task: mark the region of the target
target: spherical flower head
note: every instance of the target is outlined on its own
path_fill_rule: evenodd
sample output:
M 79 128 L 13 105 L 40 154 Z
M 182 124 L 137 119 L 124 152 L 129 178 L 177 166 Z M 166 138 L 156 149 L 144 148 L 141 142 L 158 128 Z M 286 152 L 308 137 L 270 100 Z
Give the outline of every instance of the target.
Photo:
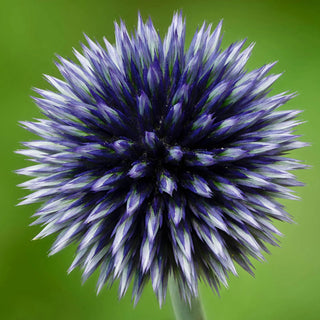
M 44 228 L 35 238 L 42 238 L 52 234 L 58 235 L 49 254 L 54 254 L 75 241 L 78 247 L 70 271 L 79 266 L 83 271 L 84 281 L 99 267 L 98 292 L 105 285 L 119 278 L 119 296 L 123 296 L 133 279 L 133 300 L 138 300 L 146 283 L 150 280 L 160 303 L 164 301 L 169 275 L 177 281 L 182 297 L 187 300 L 198 294 L 198 280 L 203 279 L 217 291 L 221 283 L 226 286 L 228 273 L 236 274 L 235 262 L 251 273 L 253 268 L 248 257 L 263 259 L 262 251 L 267 251 L 266 244 L 276 245 L 279 232 L 272 224 L 273 219 L 284 221 L 292 220 L 275 198 L 296 199 L 288 187 L 301 185 L 289 171 L 305 167 L 300 162 L 285 156 L 288 151 L 304 146 L 292 132 L 299 122 L 295 119 L 299 111 L 278 111 L 280 107 L 294 96 L 285 92 L 270 96 L 270 88 L 279 75 L 267 75 L 274 63 L 249 72 L 244 68 L 254 45 L 243 48 L 245 41 L 235 43 L 221 51 L 221 21 L 213 32 L 211 26 L 204 24 L 195 34 L 189 48 L 185 50 L 185 22 L 180 14 L 176 13 L 163 41 L 149 19 L 145 24 L 139 15 L 137 29 L 131 36 L 123 23 L 115 25 L 115 46 L 104 39 L 104 46 L 87 38 L 88 45 L 82 45 L 82 53 L 74 50 L 78 63 L 60 57 L 57 65 L 64 80 L 46 76 L 54 91 L 35 89 L 42 98 L 33 98 L 46 118 L 21 123 L 29 130 L 43 139 L 24 143 L 27 149 L 18 151 L 38 164 L 17 171 L 34 178 L 20 185 L 33 191 L 20 204 L 41 202 L 34 224 L 41 224 Z

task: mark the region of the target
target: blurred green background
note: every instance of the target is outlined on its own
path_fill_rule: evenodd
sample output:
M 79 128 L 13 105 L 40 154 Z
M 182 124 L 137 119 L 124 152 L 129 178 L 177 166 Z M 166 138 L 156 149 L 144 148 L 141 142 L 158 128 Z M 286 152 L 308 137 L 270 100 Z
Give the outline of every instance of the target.
M 119 1 L 16 0 L 2 1 L 0 15 L 1 36 L 0 43 L 0 82 L 2 117 L 0 128 L 1 146 L 1 156 L 0 273 L 0 320 L 74 319 L 80 320 L 89 319 L 102 320 L 109 319 L 173 319 L 169 298 L 161 311 L 149 285 L 135 309 L 131 303 L 129 294 L 119 302 L 117 298 L 117 287 L 106 289 L 97 297 L 95 291 L 97 276 L 93 276 L 82 286 L 78 269 L 68 276 L 66 271 L 73 258 L 74 246 L 48 259 L 47 253 L 53 238 L 36 241 L 30 241 L 39 231 L 41 227 L 28 227 L 31 215 L 38 206 L 16 207 L 17 200 L 27 193 L 15 186 L 24 180 L 12 172 L 28 164 L 22 157 L 14 154 L 14 150 L 19 148 L 19 141 L 29 140 L 33 137 L 17 125 L 18 120 L 30 120 L 40 114 L 29 97 L 32 93 L 31 87 L 49 88 L 41 74 L 59 75 L 53 63 L 55 53 L 72 58 L 72 47 L 80 48 L 79 42 L 84 40 L 83 32 L 100 41 L 104 35 L 113 42 L 113 21 L 122 17 L 130 30 L 136 25 L 138 9 L 146 19 L 149 14 L 163 36 L 168 26 L 174 10 L 182 9 L 187 19 L 187 40 L 189 41 L 197 26 L 204 20 L 216 24 L 220 19 L 224 19 L 224 47 L 234 41 L 246 38 L 257 43 L 249 64 L 250 69 L 275 60 L 280 60 L 275 68 L 276 72 L 286 71 L 273 89 L 277 93 L 286 90 L 298 91 L 299 95 L 286 107 L 306 110 L 300 118 L 307 121 L 299 130 L 304 140 L 312 143 L 312 147 L 295 152 L 294 156 L 306 161 L 313 168 L 298 173 L 299 178 L 308 185 L 297 191 L 303 200 L 296 202 L 286 202 L 287 209 L 295 218 L 297 224 L 277 224 L 285 235 L 280 248 L 272 248 L 272 255 L 267 257 L 268 263 L 255 262 L 256 270 L 255 279 L 240 270 L 240 278 L 230 277 L 230 289 L 223 289 L 220 298 L 204 286 L 200 287 L 208 319 L 239 320 L 270 320 L 319 319 L 320 309 L 319 293 L 320 277 L 319 237 L 320 223 L 319 203 L 320 159 L 319 137 L 320 119 L 320 36 L 319 1 L 225 1 L 205 0 L 176 1 L 172 0 L 144 1 L 123 0 Z

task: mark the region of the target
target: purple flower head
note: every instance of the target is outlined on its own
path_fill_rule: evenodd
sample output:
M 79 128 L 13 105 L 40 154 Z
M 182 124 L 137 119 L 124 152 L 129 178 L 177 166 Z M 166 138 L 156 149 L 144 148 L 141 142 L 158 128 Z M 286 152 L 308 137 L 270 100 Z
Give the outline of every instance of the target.
M 35 213 L 36 221 L 32 224 L 41 224 L 44 228 L 35 238 L 42 238 L 52 234 L 58 235 L 49 254 L 54 254 L 74 242 L 78 245 L 75 258 L 68 271 L 80 266 L 83 271 L 83 281 L 99 268 L 98 291 L 105 285 L 119 278 L 119 297 L 123 296 L 132 280 L 134 301 L 138 300 L 146 283 L 150 280 L 160 303 L 165 299 L 168 277 L 173 276 L 177 282 L 184 300 L 197 295 L 199 279 L 203 279 L 217 291 L 221 283 L 226 286 L 229 272 L 236 274 L 235 262 L 252 274 L 252 267 L 249 256 L 263 261 L 262 251 L 267 251 L 266 243 L 276 245 L 279 232 L 272 224 L 272 220 L 292 221 L 276 198 L 297 199 L 287 187 L 301 185 L 289 171 L 305 167 L 299 161 L 286 157 L 288 151 L 305 146 L 302 142 L 297 141 L 293 131 L 300 122 L 295 119 L 299 111 L 278 111 L 294 95 L 286 93 L 269 96 L 271 84 L 281 75 L 268 74 L 274 63 L 249 72 L 244 68 L 254 45 L 243 48 L 245 41 L 235 43 L 221 51 L 221 23 L 211 32 L 211 25 L 204 24 L 195 34 L 189 48 L 185 50 L 185 22 L 180 14 L 175 14 L 165 37 L 161 38 L 149 19 L 145 24 L 139 15 L 137 30 L 132 34 L 128 33 L 124 24 L 115 24 L 115 46 L 104 39 L 104 46 L 87 38 L 88 45 L 82 45 L 82 53 L 73 50 L 78 62 L 61 58 L 57 66 L 64 80 L 46 76 L 49 83 L 54 87 L 53 91 L 35 89 L 42 98 L 33 98 L 46 118 L 22 123 L 25 128 L 43 138 L 24 144 L 28 149 L 17 151 L 31 158 L 37 164 L 17 171 L 34 178 L 20 185 L 33 191 L 20 204 L 41 202 L 43 206 Z

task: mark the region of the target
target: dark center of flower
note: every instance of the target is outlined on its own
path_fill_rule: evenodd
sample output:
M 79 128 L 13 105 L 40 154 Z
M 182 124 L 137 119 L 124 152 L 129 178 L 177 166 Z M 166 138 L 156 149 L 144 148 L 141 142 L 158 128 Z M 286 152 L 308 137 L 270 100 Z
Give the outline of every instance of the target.
M 145 178 L 152 182 L 152 186 L 156 186 L 156 191 L 161 193 L 165 192 L 171 195 L 173 191 L 178 187 L 176 181 L 179 174 L 179 166 L 183 156 L 183 152 L 179 146 L 171 146 L 167 144 L 164 138 L 160 138 L 155 131 L 145 131 L 139 142 L 136 143 L 136 148 L 139 155 L 138 160 L 133 162 L 129 171 L 128 174 L 131 178 L 136 179 Z

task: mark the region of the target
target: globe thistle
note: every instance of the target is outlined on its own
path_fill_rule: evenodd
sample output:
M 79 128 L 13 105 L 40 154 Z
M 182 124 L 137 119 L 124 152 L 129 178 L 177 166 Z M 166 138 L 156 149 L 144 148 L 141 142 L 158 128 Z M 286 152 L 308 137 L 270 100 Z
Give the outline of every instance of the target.
M 198 282 L 201 278 L 218 291 L 221 283 L 226 286 L 229 272 L 236 274 L 235 262 L 252 274 L 252 267 L 249 256 L 263 261 L 262 251 L 269 252 L 264 244 L 276 245 L 279 232 L 272 224 L 273 220 L 292 221 L 276 198 L 297 199 L 287 187 L 301 185 L 289 171 L 305 167 L 299 161 L 286 157 L 287 152 L 305 146 L 292 131 L 300 123 L 295 119 L 299 111 L 277 110 L 295 95 L 286 92 L 270 96 L 270 88 L 280 75 L 267 75 L 274 63 L 249 72 L 244 68 L 254 45 L 243 49 L 245 41 L 237 42 L 221 51 L 221 21 L 212 33 L 210 25 L 203 24 L 196 32 L 189 47 L 185 51 L 185 22 L 180 14 L 175 14 L 166 36 L 162 39 L 149 19 L 145 24 L 139 15 L 137 29 L 130 36 L 123 22 L 115 25 L 115 46 L 104 39 L 105 47 L 87 38 L 88 45 L 82 45 L 82 53 L 74 50 L 78 63 L 59 57 L 60 62 L 56 64 L 64 80 L 46 76 L 55 91 L 35 89 L 40 96 L 33 99 L 47 118 L 21 123 L 26 128 L 43 139 L 24 143 L 27 149 L 17 151 L 37 163 L 17 172 L 34 178 L 20 185 L 33 191 L 19 204 L 42 203 L 33 224 L 43 224 L 43 229 L 35 238 L 42 238 L 52 234 L 58 235 L 50 251 L 51 256 L 75 241 L 78 247 L 69 271 L 77 267 L 82 268 L 84 281 L 99 267 L 98 292 L 106 284 L 119 278 L 119 297 L 123 296 L 132 280 L 134 301 L 138 300 L 145 284 L 150 280 L 160 303 L 165 299 L 168 276 L 174 277 L 183 298 L 187 300 L 198 294 Z

